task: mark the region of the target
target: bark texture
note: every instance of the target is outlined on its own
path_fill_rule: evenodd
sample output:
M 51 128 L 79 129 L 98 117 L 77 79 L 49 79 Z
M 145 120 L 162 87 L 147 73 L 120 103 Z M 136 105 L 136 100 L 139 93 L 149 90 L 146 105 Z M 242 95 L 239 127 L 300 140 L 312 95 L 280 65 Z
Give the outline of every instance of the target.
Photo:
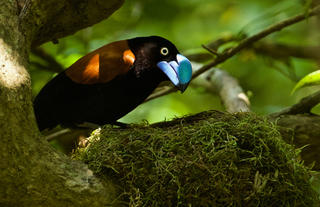
M 107 18 L 108 17 L 123 4 L 124 0 L 97 0 L 93 1 L 87 0 L 57 1 L 49 0 L 45 1 L 41 0 L 26 0 L 19 13 L 19 17 L 25 28 L 25 31 L 31 39 L 33 47 L 48 41 L 56 41 L 60 38 L 70 35 L 82 29 L 97 23 Z
M 108 16 L 122 4 L 123 0 L 104 1 L 80 1 L 41 1 L 33 0 L 21 1 L 7 0 L 0 2 L 0 127 L 1 133 L 0 156 L 0 206 L 103 206 L 111 203 L 115 194 L 115 189 L 111 184 L 101 183 L 84 164 L 73 161 L 64 155 L 54 151 L 40 134 L 37 128 L 32 108 L 30 78 L 26 69 L 31 45 L 38 45 L 46 41 L 65 36 L 89 25 L 97 22 Z M 85 18 L 81 22 L 79 18 Z
M 305 114 L 299 114 L 295 115 L 282 115 L 275 119 L 275 123 L 279 126 L 279 129 L 284 139 L 289 143 L 293 143 L 296 148 L 301 148 L 301 156 L 307 165 L 314 164 L 314 170 L 320 170 L 320 158 L 319 154 L 320 148 L 320 117 L 315 115 Z

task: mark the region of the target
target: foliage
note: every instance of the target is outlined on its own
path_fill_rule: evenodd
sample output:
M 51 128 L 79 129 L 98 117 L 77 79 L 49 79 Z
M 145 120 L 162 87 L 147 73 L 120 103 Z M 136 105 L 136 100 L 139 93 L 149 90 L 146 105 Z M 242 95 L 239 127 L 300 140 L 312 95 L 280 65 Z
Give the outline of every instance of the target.
M 263 118 L 250 114 L 240 113 L 235 116 L 214 111 L 153 125 L 135 125 L 126 129 L 114 128 L 107 126 L 95 132 L 90 138 L 90 145 L 86 148 L 80 149 L 74 154 L 75 158 L 85 161 L 97 175 L 108 179 L 112 178 L 120 182 L 119 191 L 122 192 L 117 202 L 124 201 L 133 206 L 315 206 L 318 201 L 316 192 L 312 190 L 310 183 L 310 170 L 299 161 L 297 151 L 283 141 L 275 126 Z
M 315 71 L 307 75 L 300 80 L 295 86 L 292 92 L 292 94 L 297 91 L 297 90 L 307 86 L 319 85 L 320 83 L 320 70 L 316 70 L 318 71 Z
M 274 0 L 260 1 L 246 0 L 242 1 L 230 0 L 218 0 L 214 1 L 208 0 L 175 1 L 167 0 L 162 1 L 139 0 L 135 1 L 126 1 L 123 7 L 107 20 L 67 38 L 60 39 L 59 44 L 47 43 L 41 47 L 52 56 L 65 68 L 90 51 L 115 40 L 129 38 L 137 36 L 158 35 L 166 37 L 176 44 L 183 54 L 189 54 L 198 51 L 206 52 L 201 48 L 201 44 L 207 44 L 221 37 L 240 34 L 252 35 L 274 23 L 301 12 L 305 11 L 305 5 L 299 0 L 286 0 L 282 1 Z M 313 89 L 306 88 L 290 97 L 290 93 L 297 80 L 316 69 L 316 64 L 314 60 L 291 57 L 292 56 L 275 58 L 249 49 L 218 66 L 227 71 L 238 79 L 242 87 L 251 94 L 252 109 L 259 113 L 268 113 L 277 111 L 296 102 Z M 125 122 L 138 122 L 143 119 L 154 122 L 191 113 L 195 113 L 211 109 L 222 109 L 219 99 L 215 95 L 206 93 L 203 88 L 191 87 L 183 95 L 177 94 L 172 94 L 145 104 L 139 107 L 133 112 L 121 120 Z M 295 25 L 272 35 L 266 39 L 271 42 L 297 46 L 317 45 L 319 35 L 315 20 L 311 20 Z M 32 64 L 31 71 L 34 96 L 43 85 L 55 74 L 51 71 L 44 71 L 42 66 Z M 47 65 L 38 57 L 33 55 L 31 61 Z M 294 78 L 288 79 L 288 74 Z

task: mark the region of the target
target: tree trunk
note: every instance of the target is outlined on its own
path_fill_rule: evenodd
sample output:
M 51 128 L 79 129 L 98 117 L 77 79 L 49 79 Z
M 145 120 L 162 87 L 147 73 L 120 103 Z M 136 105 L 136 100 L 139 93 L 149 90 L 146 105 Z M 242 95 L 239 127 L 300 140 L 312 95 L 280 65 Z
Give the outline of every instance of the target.
M 70 3 L 63 1 L 39 1 L 5 0 L 0 2 L 0 123 L 1 133 L 0 156 L 0 206 L 102 206 L 112 202 L 115 194 L 115 189 L 111 184 L 101 183 L 84 164 L 73 161 L 61 153 L 55 152 L 43 138 L 37 129 L 32 106 L 30 77 L 26 69 L 31 45 L 35 45 L 73 33 L 80 29 L 98 22 L 107 17 L 114 11 L 121 6 L 123 0 L 103 1 L 94 1 L 94 4 L 86 1 L 80 1 Z M 82 14 L 77 16 L 70 11 L 75 11 Z M 64 24 L 59 25 L 62 20 Z M 78 18 L 82 18 L 82 23 Z M 78 24 L 73 23 L 78 20 Z

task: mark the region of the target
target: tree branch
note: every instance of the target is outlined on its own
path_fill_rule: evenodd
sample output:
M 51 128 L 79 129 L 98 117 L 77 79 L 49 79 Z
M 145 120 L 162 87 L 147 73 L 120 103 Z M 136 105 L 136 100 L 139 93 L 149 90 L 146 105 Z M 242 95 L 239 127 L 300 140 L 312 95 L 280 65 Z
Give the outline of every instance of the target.
M 320 52 L 320 46 L 298 46 L 288 45 L 277 43 L 264 42 L 266 41 L 253 45 L 252 49 L 258 53 L 272 57 L 275 59 L 280 59 L 292 57 L 301 58 L 307 59 L 320 60 L 320 55 L 319 50 Z
M 31 0 L 33 1 L 26 0 L 19 16 L 20 20 L 20 24 L 24 29 L 33 46 L 38 46 L 48 41 L 55 41 L 60 38 L 70 35 L 82 29 L 97 23 L 107 18 L 123 4 L 124 0 L 112 0 L 106 1 L 102 0 L 90 1 L 85 0 L 65 1 L 55 1 L 49 0 L 45 1 L 39 0 Z
M 282 21 L 273 25 L 272 25 L 264 30 L 250 37 L 243 39 L 238 45 L 227 50 L 217 56 L 214 60 L 200 68 L 200 69 L 193 73 L 192 79 L 194 79 L 203 73 L 207 71 L 213 67 L 223 62 L 232 57 L 240 51 L 245 48 L 249 46 L 263 38 L 273 33 L 281 30 L 289 26 L 304 20 L 309 17 L 313 16 L 318 15 L 320 14 L 320 6 L 318 6 L 312 9 L 311 9 L 307 15 L 304 13 L 295 16 Z M 148 97 L 146 101 L 148 101 L 161 96 L 166 95 L 177 90 L 176 88 L 169 88 L 171 89 L 166 89 L 161 92 L 159 92 L 156 94 L 152 94 Z
M 320 91 L 319 91 L 312 94 L 301 99 L 298 103 L 279 112 L 271 114 L 270 116 L 273 117 L 278 117 L 282 115 L 294 115 L 299 114 L 310 113 L 311 109 L 320 103 Z
M 271 57 L 275 59 L 288 59 L 289 57 L 293 57 L 306 59 L 310 59 L 318 61 L 320 60 L 320 46 L 306 46 L 288 45 L 280 43 L 271 42 L 265 41 L 260 41 L 248 48 L 253 50 L 257 53 L 262 55 Z M 212 59 L 212 55 L 206 52 L 199 52 L 201 53 L 196 53 L 187 55 L 188 59 L 192 61 L 199 62 L 203 62 L 208 61 Z
M 227 111 L 231 113 L 240 112 L 249 112 L 250 110 L 250 103 L 248 98 L 244 92 L 243 91 L 237 80 L 228 73 L 225 71 L 219 69 L 215 69 L 213 72 L 212 76 L 208 75 L 207 79 L 213 86 L 217 88 L 218 93 Z
M 246 39 L 246 35 L 242 34 L 238 34 L 240 35 L 230 35 L 224 36 L 206 45 L 209 48 L 214 50 L 218 50 L 219 47 L 224 44 L 235 41 L 238 42 L 244 39 L 245 37 Z
M 227 72 L 218 68 L 214 68 L 212 72 L 202 74 L 197 79 L 192 82 L 192 86 L 200 86 L 213 93 L 219 94 L 222 102 L 225 107 L 227 112 L 231 113 L 240 112 L 250 112 L 250 103 L 248 98 L 239 84 L 238 81 Z M 197 64 L 193 64 L 194 67 Z
M 56 61 L 52 56 L 47 53 L 46 52 L 46 51 L 39 47 L 35 48 L 32 48 L 32 53 L 37 56 L 43 60 L 48 64 L 45 66 L 37 62 L 29 62 L 33 65 L 40 68 L 40 69 L 44 69 L 49 71 L 59 73 L 63 71 L 64 69 L 61 64 Z

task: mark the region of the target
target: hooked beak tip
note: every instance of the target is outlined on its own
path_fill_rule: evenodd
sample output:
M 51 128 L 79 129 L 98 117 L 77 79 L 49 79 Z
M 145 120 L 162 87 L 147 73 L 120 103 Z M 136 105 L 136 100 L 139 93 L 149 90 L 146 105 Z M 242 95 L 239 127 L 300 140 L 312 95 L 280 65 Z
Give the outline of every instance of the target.
M 179 88 L 177 89 L 181 91 L 181 94 L 184 93 L 184 92 L 188 86 L 188 84 L 179 84 L 177 88 Z

